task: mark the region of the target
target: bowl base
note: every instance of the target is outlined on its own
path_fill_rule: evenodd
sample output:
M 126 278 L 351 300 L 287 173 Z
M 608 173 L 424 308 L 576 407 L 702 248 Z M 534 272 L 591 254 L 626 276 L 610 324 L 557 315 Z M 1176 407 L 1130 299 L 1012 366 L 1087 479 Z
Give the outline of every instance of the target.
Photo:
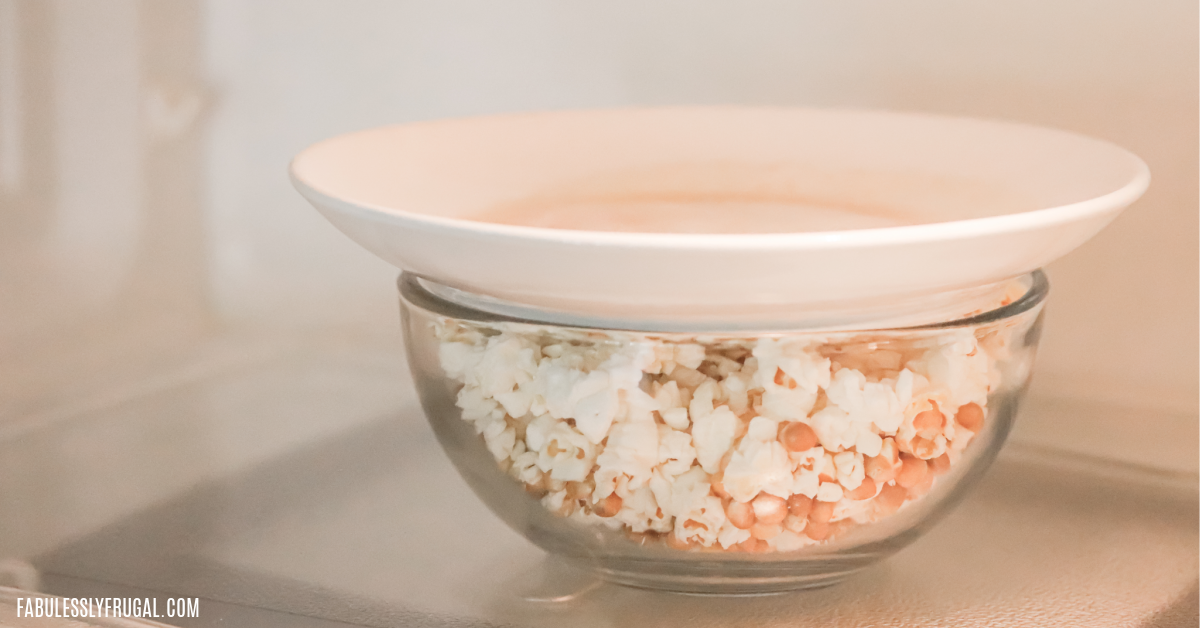
M 641 561 L 629 561 L 637 564 L 614 564 L 590 565 L 591 570 L 601 579 L 616 584 L 637 588 L 694 595 L 751 596 L 773 595 L 803 590 L 819 589 L 838 584 L 861 569 L 863 565 L 850 566 L 824 561 L 814 561 L 810 564 L 798 566 L 794 562 L 780 563 L 777 567 L 768 563 L 745 565 L 732 569 L 730 564 L 690 563 L 661 564 L 650 567 Z

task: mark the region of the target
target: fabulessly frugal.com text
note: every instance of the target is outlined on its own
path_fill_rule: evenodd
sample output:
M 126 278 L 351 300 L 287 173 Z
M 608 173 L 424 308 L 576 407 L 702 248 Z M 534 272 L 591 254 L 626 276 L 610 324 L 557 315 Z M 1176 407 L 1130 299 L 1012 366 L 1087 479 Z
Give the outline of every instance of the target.
M 123 597 L 119 598 L 62 598 L 40 597 L 17 597 L 16 602 L 16 617 L 44 618 L 199 618 L 199 598 L 166 598 L 163 604 L 156 598 Z

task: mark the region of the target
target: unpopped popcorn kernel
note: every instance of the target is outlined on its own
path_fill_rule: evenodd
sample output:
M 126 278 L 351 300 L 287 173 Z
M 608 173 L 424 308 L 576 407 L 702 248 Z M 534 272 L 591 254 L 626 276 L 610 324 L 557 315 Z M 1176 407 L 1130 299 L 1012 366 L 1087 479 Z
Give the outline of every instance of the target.
M 857 501 L 862 500 L 869 499 L 876 496 L 877 492 L 877 487 L 875 481 L 869 477 L 864 477 L 857 487 L 846 492 L 844 496 L 848 499 Z
M 821 443 L 815 431 L 807 423 L 795 421 L 785 423 L 779 433 L 779 440 L 789 452 L 796 452 L 809 451 Z
M 928 473 L 928 468 L 925 460 L 906 454 L 902 454 L 901 459 L 901 469 L 897 472 L 895 481 L 897 485 L 907 488 L 911 488 L 919 485 L 925 478 Z
M 593 512 L 598 516 L 607 518 L 615 516 L 622 509 L 623 503 L 623 499 L 614 492 L 598 502 L 593 507 Z
M 782 526 L 778 523 L 770 524 L 763 522 L 758 522 L 750 529 L 752 537 L 760 540 L 767 541 L 775 537 L 783 531 Z
M 908 496 L 907 492 L 904 488 L 894 484 L 888 484 L 882 487 L 878 495 L 874 501 L 877 509 L 877 516 L 887 516 L 897 511 L 903 504 Z
M 827 522 L 821 522 L 810 520 L 804 530 L 806 536 L 815 541 L 822 541 L 828 538 L 830 533 L 830 524 Z
M 751 528 L 756 523 L 756 516 L 752 505 L 748 502 L 743 502 L 735 500 L 729 503 L 726 507 L 726 516 L 731 525 L 744 530 Z
M 983 411 L 979 405 L 972 402 L 959 407 L 955 415 L 955 420 L 956 424 L 974 433 L 978 433 L 982 428 L 984 420 L 984 415 Z
M 756 520 L 761 523 L 770 525 L 780 523 L 787 517 L 789 509 L 787 501 L 783 498 L 773 495 L 765 493 L 761 493 L 753 499 L 751 503 L 754 511 Z

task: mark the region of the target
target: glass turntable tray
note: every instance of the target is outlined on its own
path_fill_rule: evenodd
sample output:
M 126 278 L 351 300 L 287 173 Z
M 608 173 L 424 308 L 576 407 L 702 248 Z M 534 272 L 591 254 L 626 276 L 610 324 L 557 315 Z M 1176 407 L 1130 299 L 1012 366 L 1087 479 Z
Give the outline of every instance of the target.
M 457 476 L 425 423 L 397 348 L 313 342 L 252 352 L 186 379 L 14 438 L 0 439 L 0 461 L 25 477 L 52 477 L 55 490 L 16 495 L 7 480 L 0 500 L 26 508 L 12 530 L 40 572 L 44 591 L 66 596 L 158 594 L 202 597 L 202 615 L 181 625 L 335 626 L 346 625 L 684 626 L 1197 626 L 1198 517 L 1196 476 L 1165 472 L 1011 443 L 974 493 L 924 537 L 894 557 L 840 585 L 815 592 L 740 598 L 672 595 L 604 584 L 553 562 L 490 514 Z M 129 513 L 113 507 L 108 520 L 68 542 L 40 546 L 36 526 L 60 525 L 77 500 L 99 495 L 135 504 Z

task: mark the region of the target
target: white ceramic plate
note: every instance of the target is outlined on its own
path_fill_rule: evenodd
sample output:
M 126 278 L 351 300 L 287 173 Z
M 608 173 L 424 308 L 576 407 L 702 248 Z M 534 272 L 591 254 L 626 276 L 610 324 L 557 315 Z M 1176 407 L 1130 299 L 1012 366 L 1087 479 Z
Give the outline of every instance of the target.
M 343 135 L 318 143 L 297 156 L 290 169 L 294 184 L 337 228 L 387 262 L 455 288 L 546 309 L 651 320 L 737 320 L 786 317 L 788 312 L 900 301 L 1009 279 L 1050 263 L 1092 237 L 1147 188 L 1150 173 L 1140 158 L 1111 144 L 1075 134 L 1013 123 L 872 111 L 707 107 L 540 113 L 398 125 Z M 624 207 L 626 229 L 640 215 L 651 228 L 676 220 L 693 206 L 728 228 L 757 216 L 792 233 L 634 233 L 517 226 L 466 219 L 487 212 L 565 208 L 587 218 L 606 206 Z

